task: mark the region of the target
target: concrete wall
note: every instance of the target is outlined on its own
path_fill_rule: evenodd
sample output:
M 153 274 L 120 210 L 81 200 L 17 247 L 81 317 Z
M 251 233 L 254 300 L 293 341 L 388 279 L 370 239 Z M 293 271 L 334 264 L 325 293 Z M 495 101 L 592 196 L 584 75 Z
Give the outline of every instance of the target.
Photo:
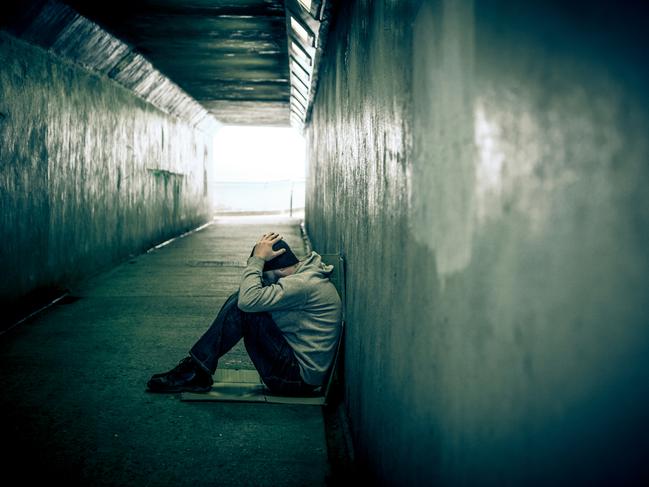
M 394 485 L 627 485 L 648 481 L 649 421 L 649 126 L 647 11 L 630 3 L 450 0 L 406 2 L 378 1 L 341 2 L 329 39 L 308 136 L 307 227 L 315 248 L 324 252 L 342 251 L 347 259 L 348 324 L 345 347 L 345 395 L 359 465 L 379 483 Z
M 32 291 L 53 286 L 62 287 L 171 236 L 204 222 L 209 216 L 205 170 L 210 159 L 213 134 L 207 134 L 174 117 L 165 114 L 113 81 L 85 70 L 42 49 L 0 32 L 0 296 L 3 304 L 10 303 Z

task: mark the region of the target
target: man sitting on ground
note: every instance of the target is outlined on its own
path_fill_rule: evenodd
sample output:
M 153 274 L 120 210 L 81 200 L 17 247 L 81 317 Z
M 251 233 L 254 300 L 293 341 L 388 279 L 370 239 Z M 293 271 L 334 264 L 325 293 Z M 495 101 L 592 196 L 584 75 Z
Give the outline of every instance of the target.
M 246 349 L 263 382 L 273 393 L 285 395 L 310 394 L 323 384 L 334 357 L 341 330 L 341 301 L 334 286 L 328 278 L 334 267 L 322 263 L 320 255 L 313 252 L 300 262 L 278 233 L 266 233 L 255 245 L 244 270 L 239 289 L 227 299 L 210 327 L 189 351 L 189 355 L 170 371 L 152 376 L 147 385 L 150 392 L 208 392 L 213 384 L 212 376 L 217 368 L 218 360 L 242 338 Z

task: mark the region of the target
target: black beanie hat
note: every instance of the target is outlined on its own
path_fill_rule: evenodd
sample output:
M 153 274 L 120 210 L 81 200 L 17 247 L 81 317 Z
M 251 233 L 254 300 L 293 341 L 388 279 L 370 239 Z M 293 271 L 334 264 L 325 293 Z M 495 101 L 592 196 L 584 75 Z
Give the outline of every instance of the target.
M 282 254 L 270 260 L 265 262 L 263 270 L 264 272 L 272 270 L 279 269 L 291 266 L 299 262 L 298 258 L 294 254 L 287 243 L 283 240 L 280 240 L 273 245 L 273 250 L 277 251 L 282 248 L 287 249 Z M 252 256 L 254 252 L 254 246 L 250 255 Z

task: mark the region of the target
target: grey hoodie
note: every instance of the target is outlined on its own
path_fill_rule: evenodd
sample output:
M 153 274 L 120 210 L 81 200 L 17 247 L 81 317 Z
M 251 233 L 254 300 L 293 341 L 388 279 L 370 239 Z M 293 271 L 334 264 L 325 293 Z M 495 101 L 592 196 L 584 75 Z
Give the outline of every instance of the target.
M 304 381 L 313 385 L 321 385 L 332 362 L 341 330 L 342 307 L 340 298 L 334 286 L 328 278 L 334 267 L 322 263 L 320 254 L 312 252 L 307 258 L 299 263 L 294 274 L 281 278 L 275 284 L 265 285 L 262 280 L 264 260 L 257 257 L 249 257 L 240 285 L 238 303 L 239 308 L 246 312 L 269 312 L 295 353 Z

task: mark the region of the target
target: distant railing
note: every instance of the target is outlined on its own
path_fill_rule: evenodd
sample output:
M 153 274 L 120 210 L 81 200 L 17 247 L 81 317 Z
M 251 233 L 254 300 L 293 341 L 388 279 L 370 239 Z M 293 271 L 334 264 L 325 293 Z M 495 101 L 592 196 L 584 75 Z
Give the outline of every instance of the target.
M 213 182 L 209 184 L 209 191 L 216 213 L 267 213 L 288 212 L 292 217 L 294 212 L 303 210 L 305 206 L 305 180 L 297 181 L 283 180 L 285 181 L 253 182 Z

